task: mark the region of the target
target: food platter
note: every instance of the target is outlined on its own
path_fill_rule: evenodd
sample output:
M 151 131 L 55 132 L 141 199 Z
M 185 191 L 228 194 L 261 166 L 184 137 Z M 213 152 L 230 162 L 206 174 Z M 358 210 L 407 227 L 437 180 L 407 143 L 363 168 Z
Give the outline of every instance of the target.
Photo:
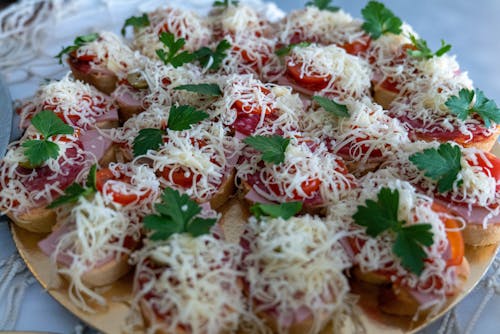
M 99 309 L 94 313 L 87 313 L 76 307 L 68 297 L 66 282 L 54 276 L 50 260 L 47 256 L 40 251 L 37 244 L 45 235 L 32 233 L 11 224 L 11 229 L 17 249 L 31 271 L 40 283 L 58 302 L 83 321 L 104 333 L 117 333 L 121 332 L 130 307 L 132 283 L 132 272 L 115 283 L 103 293 L 109 305 L 106 309 Z M 445 307 L 437 314 L 429 318 L 423 317 L 414 321 L 409 317 L 402 317 L 392 316 L 382 313 L 377 307 L 377 291 L 372 285 L 368 286 L 361 283 L 353 283 L 351 287 L 353 293 L 359 294 L 360 298 L 352 314 L 360 316 L 355 319 L 351 319 L 352 323 L 346 323 L 345 333 L 351 333 L 354 323 L 361 324 L 367 333 L 414 333 L 428 325 L 443 315 L 465 297 L 479 282 L 488 269 L 497 252 L 498 244 L 485 247 L 466 247 L 465 255 L 470 264 L 470 274 L 460 293 L 450 299 Z M 243 219 L 237 219 L 243 215 L 238 206 L 229 204 L 231 223 L 231 231 L 225 230 L 234 242 L 241 230 Z M 498 143 L 494 149 L 500 149 Z

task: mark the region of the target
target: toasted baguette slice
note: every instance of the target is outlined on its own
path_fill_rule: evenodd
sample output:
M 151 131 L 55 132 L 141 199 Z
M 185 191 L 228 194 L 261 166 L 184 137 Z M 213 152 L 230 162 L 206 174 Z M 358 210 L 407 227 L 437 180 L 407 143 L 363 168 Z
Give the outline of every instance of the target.
M 479 138 L 467 142 L 464 140 L 455 140 L 452 138 L 445 138 L 441 139 L 424 134 L 416 134 L 417 139 L 425 141 L 432 141 L 436 140 L 445 143 L 450 140 L 450 141 L 454 141 L 458 144 L 464 147 L 468 148 L 470 147 L 479 149 L 487 152 L 491 151 L 495 143 L 498 139 L 500 134 L 500 126 L 497 126 L 493 134 L 487 137 Z
M 391 91 L 384 88 L 379 84 L 373 84 L 373 97 L 374 101 L 380 105 L 385 109 L 388 110 L 390 107 L 390 105 L 398 95 L 396 92 Z
M 378 285 L 387 284 L 391 283 L 390 278 L 386 275 L 376 272 L 364 272 L 360 270 L 359 266 L 354 266 L 351 271 L 354 277 L 360 281 L 365 282 L 371 284 Z
M 211 208 L 215 210 L 219 208 L 230 199 L 231 195 L 234 193 L 235 183 L 234 185 L 235 172 L 234 168 L 227 176 L 222 183 L 217 192 L 210 201 Z
M 31 232 L 38 233 L 48 233 L 52 231 L 52 227 L 56 224 L 56 212 L 52 209 L 48 209 L 44 207 L 37 208 L 31 209 L 30 210 L 17 216 L 7 212 L 7 216 L 17 225 L 22 228 Z
M 118 110 L 120 122 L 124 123 L 126 121 L 136 115 L 144 111 L 144 106 L 129 105 L 122 103 L 118 100 L 117 103 L 119 108 L 119 112 Z
M 119 127 L 119 121 L 117 120 L 111 121 L 113 120 L 108 120 L 104 121 L 98 122 L 95 124 L 96 128 L 105 129 L 111 129 Z
M 476 246 L 485 246 L 493 244 L 500 242 L 500 224 L 488 224 L 486 228 L 483 228 L 482 224 L 467 224 L 462 232 L 464 241 L 467 245 Z
M 420 305 L 407 289 L 394 284 L 389 287 L 383 287 L 380 292 L 378 300 L 380 309 L 385 313 L 400 316 L 413 316 L 419 309 Z M 464 257 L 461 265 L 457 269 L 457 274 L 460 279 L 460 285 L 457 286 L 454 293 L 458 293 L 470 274 L 469 264 L 466 258 Z
M 110 71 L 103 71 L 91 70 L 87 73 L 80 70 L 76 65 L 76 60 L 72 57 L 68 57 L 68 63 L 74 77 L 79 80 L 87 83 L 92 85 L 102 92 L 106 94 L 111 94 L 115 89 L 118 78 Z
M 111 260 L 103 265 L 93 269 L 85 273 L 82 277 L 82 281 L 86 286 L 91 288 L 104 286 L 112 283 L 116 281 L 130 271 L 131 267 L 128 262 L 130 256 L 126 254 L 122 254 L 119 258 Z
M 117 149 L 115 144 L 112 144 L 106 151 L 99 161 L 99 166 L 102 168 L 106 168 L 112 162 L 116 162 L 117 160 Z

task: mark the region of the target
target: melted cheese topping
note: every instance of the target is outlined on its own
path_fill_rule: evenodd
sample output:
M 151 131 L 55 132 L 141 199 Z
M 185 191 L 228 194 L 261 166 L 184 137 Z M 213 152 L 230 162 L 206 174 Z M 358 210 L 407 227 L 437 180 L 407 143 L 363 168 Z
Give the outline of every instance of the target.
M 70 278 L 68 290 L 70 300 L 79 307 L 90 312 L 95 311 L 88 304 L 86 297 L 91 299 L 102 305 L 106 305 L 106 298 L 96 291 L 86 286 L 82 280 L 82 276 L 87 272 L 98 268 L 109 261 L 118 261 L 121 256 L 129 255 L 132 251 L 125 246 L 125 238 L 130 237 L 137 242 L 140 238 L 141 232 L 140 218 L 137 210 L 126 210 L 126 208 L 112 202 L 108 202 L 100 193 L 96 193 L 90 198 L 80 197 L 76 205 L 72 207 L 67 207 L 58 212 L 59 224 L 59 228 L 68 229 L 57 242 L 56 250 L 52 256 L 54 262 L 61 256 L 69 258 L 72 263 L 68 266 L 58 265 L 57 272 Z
M 319 218 L 307 215 L 300 217 L 293 217 L 286 221 L 281 218 L 258 221 L 252 218 L 247 226 L 244 237 L 249 243 L 248 255 L 244 257 L 245 279 L 248 283 L 248 293 L 253 311 L 257 314 L 267 314 L 276 320 L 278 333 L 286 333 L 288 328 L 295 322 L 300 322 L 312 317 L 312 327 L 310 332 L 317 333 L 344 303 L 350 288 L 342 271 L 351 265 L 338 240 L 347 235 L 332 223 L 328 226 Z
M 104 31 L 99 33 L 99 38 L 95 41 L 85 44 L 77 49 L 76 54 L 76 58 L 86 55 L 92 55 L 96 57 L 90 62 L 91 66 L 97 69 L 104 68 L 110 71 L 119 78 L 125 77 L 130 71 L 140 67 L 140 55 L 133 52 L 127 44 L 117 35 L 111 32 Z
M 190 333 L 210 333 L 231 332 L 236 330 L 241 317 L 249 313 L 246 309 L 239 281 L 243 274 L 238 268 L 241 258 L 241 248 L 236 244 L 231 244 L 210 235 L 205 235 L 195 238 L 185 234 L 174 234 L 167 241 L 147 244 L 136 256 L 138 262 L 134 284 L 135 296 L 133 305 L 136 309 L 142 307 L 143 312 L 149 313 L 150 322 L 146 333 L 155 333 L 160 329 L 169 333 L 176 333 L 181 328 L 188 328 Z
M 158 9 L 153 12 L 147 14 L 150 22 L 149 27 L 140 28 L 135 31 L 133 46 L 144 55 L 152 59 L 157 59 L 156 49 L 168 49 L 159 39 L 161 32 L 169 32 L 175 35 L 176 39 L 183 38 L 186 42 L 183 49 L 192 52 L 207 44 L 210 40 L 211 36 L 211 32 L 206 21 L 201 18 L 194 12 L 188 10 L 177 8 L 168 8 L 164 9 Z
M 361 98 L 369 94 L 371 73 L 371 69 L 367 62 L 358 57 L 347 54 L 345 50 L 334 45 L 324 47 L 313 44 L 306 47 L 296 47 L 292 49 L 291 54 L 287 59 L 287 66 L 300 66 L 300 78 L 309 77 L 313 77 L 324 78 L 328 85 L 320 91 L 318 95 L 328 95 L 332 94 L 343 100 L 349 97 L 356 98 Z
M 309 6 L 304 9 L 292 12 L 284 19 L 280 26 L 279 41 L 284 44 L 296 43 L 299 41 L 304 41 L 315 42 L 326 45 L 331 44 L 342 45 L 345 43 L 351 43 L 364 35 L 364 31 L 361 28 L 361 21 L 353 19 L 350 15 L 341 10 L 334 12 L 319 9 L 313 6 Z
M 18 110 L 21 117 L 21 126 L 25 128 L 29 126 L 31 118 L 39 112 L 45 109 L 52 110 L 62 118 L 64 122 L 75 127 L 86 129 L 95 127 L 96 120 L 110 112 L 115 111 L 116 108 L 108 96 L 100 92 L 92 86 L 72 78 L 70 71 L 68 74 L 58 81 L 53 81 L 40 87 L 34 97 L 24 102 Z
M 329 152 L 325 144 L 313 139 L 299 140 L 293 137 L 285 152 L 285 161 L 278 165 L 267 163 L 262 164 L 261 154 L 248 146 L 243 152 L 244 159 L 237 171 L 237 177 L 247 180 L 251 175 L 257 175 L 260 182 L 252 188 L 260 195 L 268 200 L 278 202 L 285 202 L 298 197 L 304 199 L 312 199 L 319 196 L 314 206 L 327 206 L 340 201 L 344 199 L 347 191 L 356 185 L 354 177 L 346 172 L 339 157 Z M 320 183 L 318 190 L 308 194 L 303 187 L 315 181 Z
M 222 10 L 214 10 L 209 17 L 210 22 L 215 35 L 217 36 L 221 35 L 244 36 L 260 36 L 270 34 L 269 28 L 270 29 L 269 23 L 266 18 L 254 9 L 244 4 L 239 4 L 235 6 L 231 5 Z

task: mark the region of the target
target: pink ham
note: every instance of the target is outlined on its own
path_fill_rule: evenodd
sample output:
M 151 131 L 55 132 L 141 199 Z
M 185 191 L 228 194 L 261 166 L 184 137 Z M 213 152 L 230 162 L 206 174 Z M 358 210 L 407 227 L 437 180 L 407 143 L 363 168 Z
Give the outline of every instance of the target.
M 245 199 L 246 199 L 251 202 L 256 203 L 270 204 L 274 204 L 273 202 L 268 200 L 255 191 L 253 187 L 252 187 L 250 191 L 245 195 Z
M 62 227 L 54 231 L 46 238 L 40 241 L 38 245 L 42 252 L 48 256 L 52 256 L 55 252 L 58 244 L 64 235 L 71 231 L 68 225 L 63 225 Z M 59 252 L 56 261 L 69 267 L 73 262 L 73 258 L 67 254 L 63 252 Z
M 91 153 L 95 156 L 97 161 L 98 161 L 105 155 L 106 151 L 110 148 L 113 143 L 112 140 L 104 136 L 97 130 L 91 130 L 83 132 L 80 136 L 80 139 L 83 145 L 84 150 Z
M 452 212 L 461 217 L 469 224 L 500 224 L 500 215 L 495 215 L 487 209 L 483 207 L 477 206 L 472 205 L 470 209 L 468 205 L 454 202 L 450 201 L 445 201 L 441 199 L 435 198 L 435 202 L 447 208 Z
M 98 122 L 113 121 L 117 121 L 119 120 L 118 111 L 116 108 L 111 108 L 109 111 L 95 118 L 95 122 L 100 123 Z
M 126 108 L 124 109 L 136 110 L 138 114 L 139 112 L 144 110 L 143 104 L 141 100 L 137 98 L 136 94 L 134 94 L 137 90 L 127 85 L 119 85 L 116 90 L 112 94 L 112 96 L 121 109 Z

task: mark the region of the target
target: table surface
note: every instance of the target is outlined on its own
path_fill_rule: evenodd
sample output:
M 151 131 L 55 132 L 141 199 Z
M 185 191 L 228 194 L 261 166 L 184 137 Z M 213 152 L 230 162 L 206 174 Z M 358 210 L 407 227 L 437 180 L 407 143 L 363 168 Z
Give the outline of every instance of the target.
M 421 0 L 417 2 L 408 0 L 387 0 L 383 2 L 398 15 L 414 27 L 421 37 L 427 40 L 432 49 L 436 48 L 442 38 L 453 46 L 452 52 L 457 54 L 462 69 L 468 71 L 476 86 L 483 90 L 487 96 L 500 102 L 500 63 L 499 59 L 500 49 L 500 1 L 496 0 Z M 52 55 L 58 52 L 61 45 L 68 45 L 76 35 L 88 32 L 88 22 L 93 20 L 92 25 L 101 29 L 109 28 L 110 23 L 117 31 L 125 18 L 136 12 L 136 8 L 148 8 L 161 1 L 113 0 L 101 0 L 87 1 L 75 0 L 76 6 L 85 6 L 87 12 L 74 12 L 71 20 L 61 21 L 67 29 L 47 32 L 51 37 L 56 34 L 62 43 L 48 48 Z M 59 333 L 73 333 L 80 321 L 70 314 L 54 300 L 36 283 L 29 288 L 23 302 L 15 330 L 35 330 Z M 487 304 L 486 309 L 475 328 L 474 333 L 491 333 L 498 332 L 500 303 L 500 297 L 496 296 Z M 471 316 L 484 298 L 485 291 L 478 289 L 469 296 L 457 307 L 458 321 L 464 329 Z M 15 82 L 16 73 L 6 73 L 11 94 L 15 98 L 26 97 L 33 93 L 40 82 L 33 80 Z M 16 250 L 6 224 L 0 224 L 0 261 L 11 255 Z M 359 1 L 338 0 L 333 2 L 356 17 L 360 17 L 360 10 L 367 2 Z M 293 1 L 277 0 L 277 5 L 285 11 L 301 8 L 306 1 Z M 211 1 L 193 0 L 184 2 L 196 5 L 211 3 Z M 437 331 L 439 325 L 435 324 L 425 332 L 433 333 Z M 102 15 L 111 15 L 111 20 L 95 20 Z M 6 124 L 2 124 L 3 128 L 0 134 L 8 133 Z M 2 303 L 0 299 L 0 315 L 2 311 Z

